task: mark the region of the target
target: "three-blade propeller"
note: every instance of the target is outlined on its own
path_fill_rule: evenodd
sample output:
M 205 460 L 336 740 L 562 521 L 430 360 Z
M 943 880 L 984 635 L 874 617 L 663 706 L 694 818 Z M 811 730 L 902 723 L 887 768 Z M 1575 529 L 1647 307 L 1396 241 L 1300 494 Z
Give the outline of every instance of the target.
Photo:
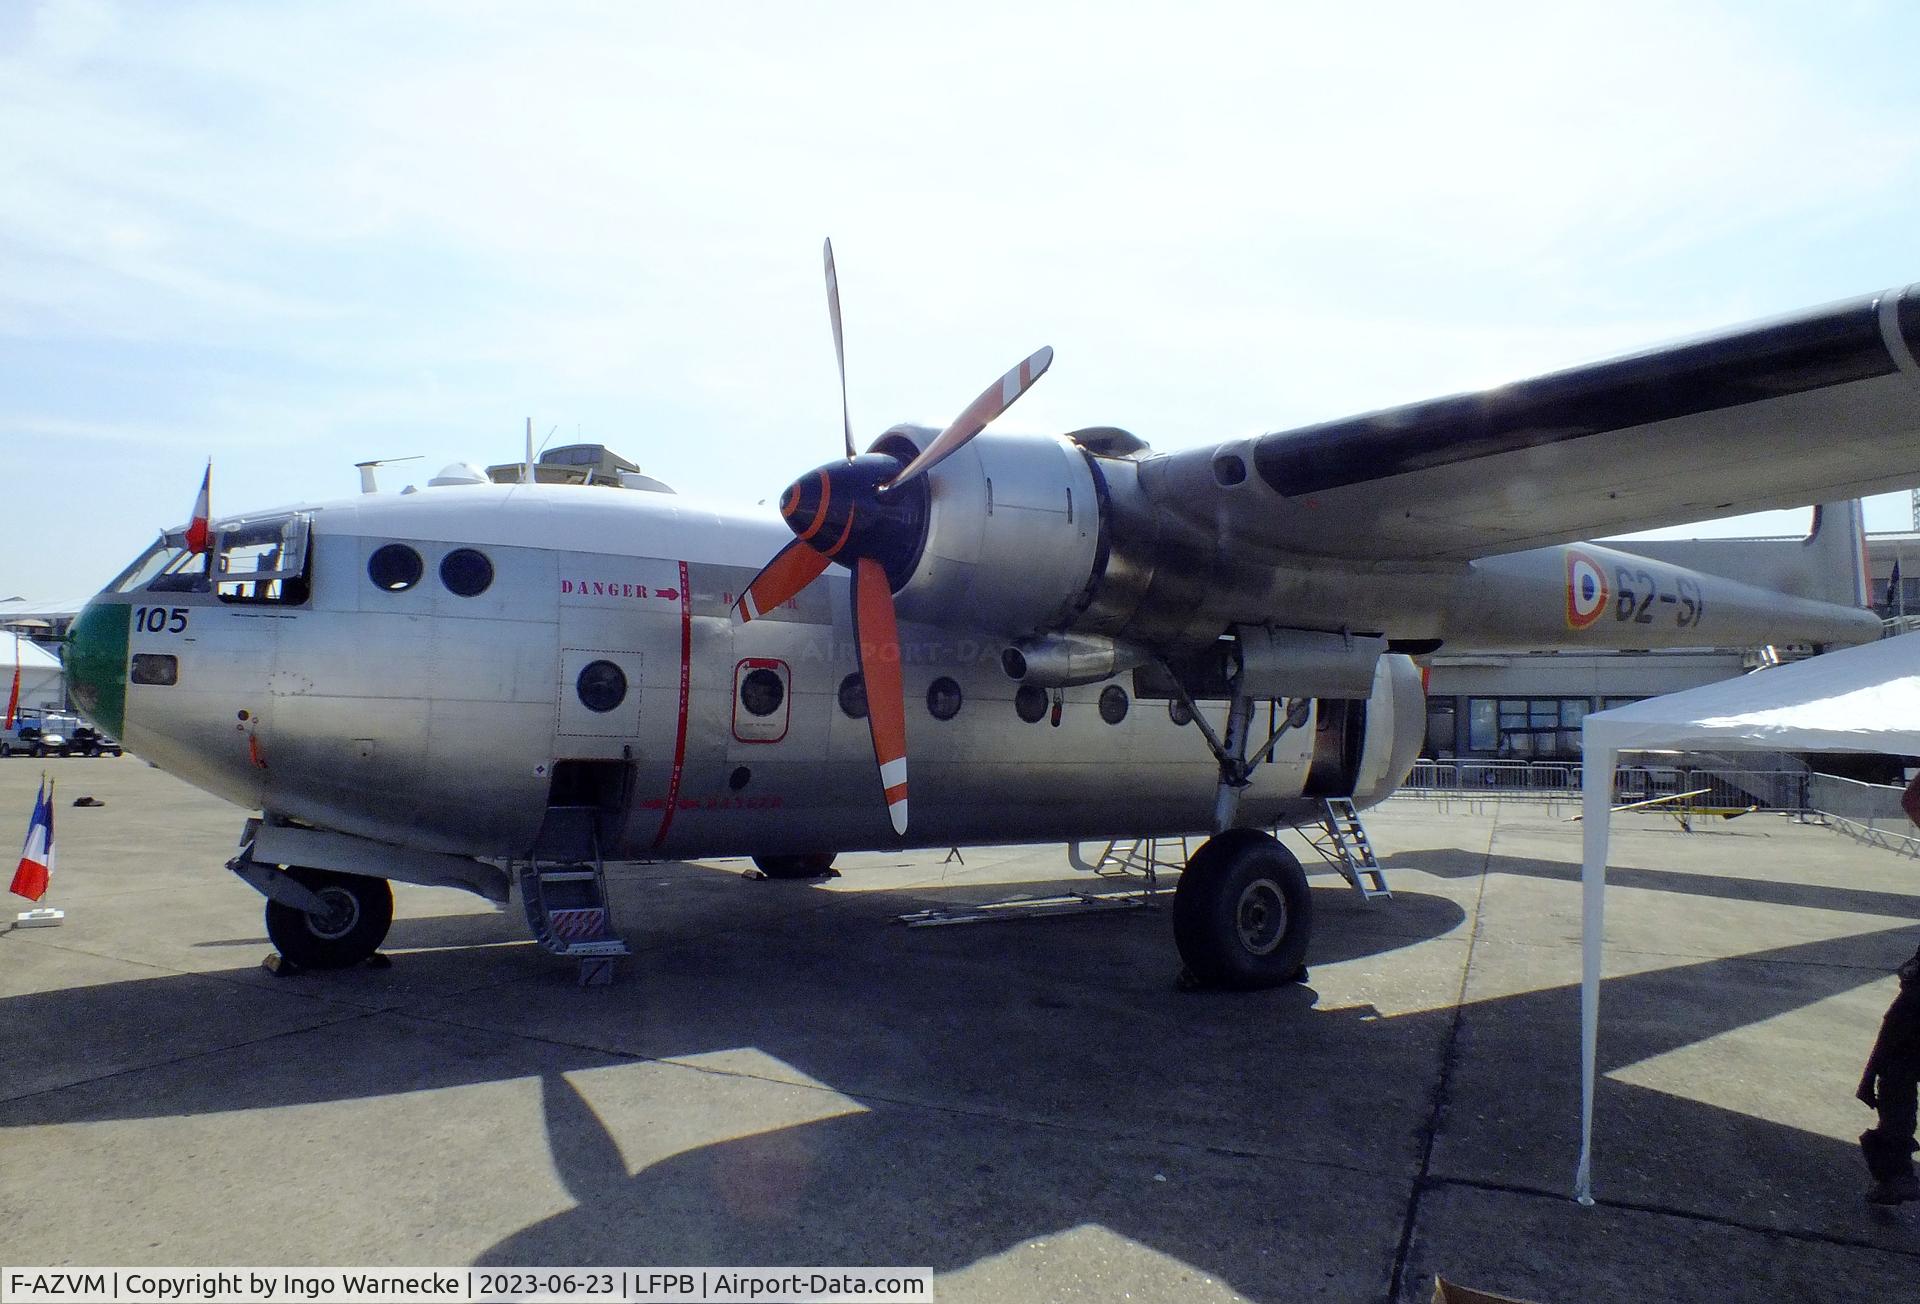
M 749 622 L 792 600 L 836 560 L 852 571 L 852 605 L 860 672 L 865 686 L 870 736 L 892 827 L 903 836 L 908 826 L 908 788 L 904 702 L 896 615 L 887 563 L 913 553 L 924 525 L 925 495 L 910 492 L 911 485 L 958 450 L 1008 408 L 1049 368 L 1053 350 L 1042 347 L 981 394 L 908 463 L 886 453 L 855 454 L 847 398 L 843 337 L 837 278 L 829 239 L 823 251 L 829 310 L 841 390 L 846 457 L 797 479 L 783 494 L 780 511 L 795 536 L 753 579 L 733 609 L 736 621 Z

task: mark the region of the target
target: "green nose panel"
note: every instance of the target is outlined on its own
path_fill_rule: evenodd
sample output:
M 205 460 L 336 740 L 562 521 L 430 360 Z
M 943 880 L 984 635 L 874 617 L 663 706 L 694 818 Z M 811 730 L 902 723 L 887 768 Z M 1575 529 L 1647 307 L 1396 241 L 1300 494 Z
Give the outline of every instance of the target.
M 69 690 L 85 716 L 117 739 L 123 736 L 129 643 L 130 609 L 126 604 L 95 601 L 85 607 L 69 632 L 65 654 Z

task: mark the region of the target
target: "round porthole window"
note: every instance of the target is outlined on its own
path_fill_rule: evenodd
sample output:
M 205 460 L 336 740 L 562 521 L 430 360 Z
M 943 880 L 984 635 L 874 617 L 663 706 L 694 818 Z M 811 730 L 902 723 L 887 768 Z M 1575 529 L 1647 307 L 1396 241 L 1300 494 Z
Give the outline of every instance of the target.
M 785 688 L 779 674 L 772 669 L 762 667 L 752 669 L 742 678 L 739 692 L 741 705 L 752 715 L 764 717 L 771 715 L 779 709 L 784 698 Z
M 927 707 L 932 717 L 943 721 L 952 719 L 960 710 L 963 700 L 962 690 L 954 679 L 943 676 L 933 681 L 927 692 Z
M 850 718 L 861 719 L 868 715 L 868 705 L 863 677 L 858 672 L 846 676 L 841 682 L 837 692 L 838 704 L 843 713 Z
M 439 569 L 442 582 L 449 591 L 459 596 L 474 597 L 486 591 L 494 579 L 493 568 L 488 558 L 480 552 L 470 548 L 461 548 L 448 553 L 442 561 Z
M 612 711 L 624 701 L 628 685 L 624 673 L 617 664 L 604 660 L 598 660 L 590 663 L 581 670 L 576 682 L 576 690 L 580 701 L 590 710 L 600 713 Z
M 1099 713 L 1103 721 L 1111 725 L 1118 725 L 1125 719 L 1129 708 L 1129 698 L 1125 690 L 1117 685 L 1108 685 L 1101 693 L 1098 704 Z
M 1014 699 L 1015 710 L 1021 719 L 1029 723 L 1039 722 L 1047 713 L 1048 699 L 1046 691 L 1037 685 L 1025 684 L 1017 690 Z
M 1184 726 L 1190 724 L 1193 720 L 1193 714 L 1184 701 L 1176 698 L 1170 700 L 1168 704 L 1168 713 L 1171 720 L 1176 726 Z
M 425 569 L 420 554 L 413 548 L 404 544 L 390 543 L 375 550 L 368 562 L 368 576 L 377 588 L 391 592 L 397 592 L 409 589 L 418 583 Z

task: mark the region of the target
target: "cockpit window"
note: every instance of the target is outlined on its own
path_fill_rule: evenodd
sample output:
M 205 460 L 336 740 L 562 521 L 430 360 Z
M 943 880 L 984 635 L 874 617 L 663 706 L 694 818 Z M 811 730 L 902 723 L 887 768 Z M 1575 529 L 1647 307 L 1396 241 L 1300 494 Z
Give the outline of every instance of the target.
M 109 592 L 124 593 L 145 590 L 184 592 L 205 591 L 207 586 L 207 555 L 187 550 L 179 531 L 161 537 L 107 587 Z
M 126 593 L 145 588 L 153 579 L 188 555 L 184 546 L 163 536 L 122 572 L 109 587 L 113 593 Z
M 307 573 L 309 516 L 298 514 L 234 522 L 217 529 L 213 540 L 215 593 L 222 601 L 232 603 L 300 604 L 306 601 L 310 591 Z
M 208 558 L 205 552 L 191 552 L 181 548 L 146 587 L 152 591 L 203 592 L 207 589 Z

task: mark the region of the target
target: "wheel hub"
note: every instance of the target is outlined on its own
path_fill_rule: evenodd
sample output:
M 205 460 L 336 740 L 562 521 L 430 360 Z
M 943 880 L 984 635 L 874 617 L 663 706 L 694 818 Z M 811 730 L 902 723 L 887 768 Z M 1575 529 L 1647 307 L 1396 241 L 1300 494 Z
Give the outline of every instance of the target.
M 323 912 L 308 914 L 309 927 L 316 937 L 328 940 L 338 939 L 350 933 L 359 919 L 359 904 L 354 894 L 336 886 L 319 889 L 318 894 L 325 907 Z
M 1242 892 L 1235 910 L 1236 926 L 1241 944 L 1250 954 L 1267 955 L 1276 950 L 1288 932 L 1288 908 L 1279 884 L 1270 879 L 1259 879 L 1249 884 Z

